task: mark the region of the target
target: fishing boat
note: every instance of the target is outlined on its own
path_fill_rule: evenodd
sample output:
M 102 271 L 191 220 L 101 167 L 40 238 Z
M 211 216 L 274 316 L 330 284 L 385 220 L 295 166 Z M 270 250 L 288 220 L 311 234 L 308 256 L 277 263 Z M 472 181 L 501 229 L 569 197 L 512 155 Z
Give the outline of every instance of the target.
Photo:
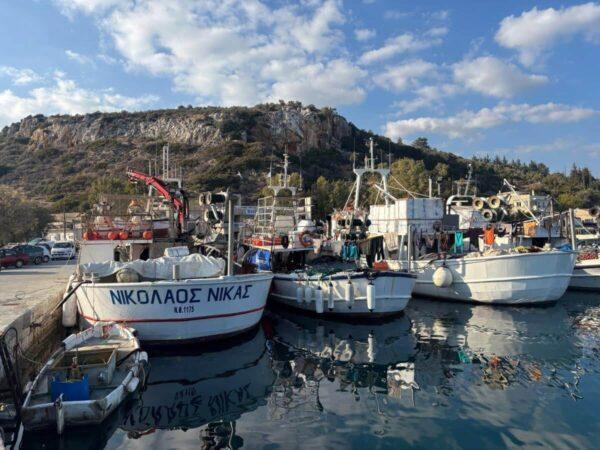
M 391 255 L 387 262 L 390 267 L 405 268 L 418 274 L 413 293 L 418 296 L 439 299 L 496 304 L 535 304 L 556 301 L 564 294 L 569 284 L 575 263 L 576 254 L 568 245 L 559 249 L 537 247 L 533 245 L 521 245 L 513 240 L 508 240 L 511 236 L 504 230 L 507 246 L 497 245 L 499 224 L 486 224 L 481 245 L 472 237 L 478 235 L 480 231 L 460 229 L 460 216 L 453 214 L 444 214 L 442 199 L 433 197 L 397 199 L 384 189 L 383 194 L 389 200 L 384 204 L 371 206 L 369 212 L 369 232 L 389 236 L 392 243 L 398 242 L 396 249 L 396 259 Z M 460 198 L 469 198 L 468 186 L 460 192 Z M 500 201 L 490 201 L 496 206 Z
M 553 302 L 563 296 L 569 285 L 577 254 L 571 251 L 551 250 L 534 253 L 519 253 L 491 254 L 487 256 L 476 253 L 455 258 L 445 258 L 435 255 L 430 259 L 414 261 L 413 266 L 418 271 L 418 276 L 414 291 L 415 295 L 431 298 L 494 304 L 533 304 Z
M 385 265 L 362 264 L 358 257 L 358 244 L 350 241 L 336 247 L 331 239 L 324 239 L 323 230 L 312 218 L 311 197 L 303 198 L 297 195 L 297 188 L 289 184 L 288 169 L 288 155 L 284 154 L 284 172 L 278 185 L 268 184 L 274 195 L 259 199 L 256 215 L 244 243 L 248 249 L 244 257 L 244 261 L 261 269 L 275 272 L 270 297 L 275 303 L 305 312 L 332 316 L 374 318 L 401 313 L 409 301 L 416 276 L 405 271 L 389 271 Z M 381 240 L 366 243 L 370 247 L 383 244 Z M 285 196 L 284 192 L 291 192 L 291 196 Z
M 130 229 L 114 229 L 105 236 L 88 227 L 80 244 L 79 264 L 69 283 L 63 307 L 63 326 L 74 327 L 78 315 L 82 322 L 90 324 L 109 321 L 128 324 L 136 329 L 139 339 L 150 344 L 217 339 L 243 332 L 257 325 L 263 313 L 273 276 L 270 272 L 237 274 L 233 258 L 233 242 L 228 243 L 227 260 L 220 253 L 205 256 L 200 248 L 194 246 L 190 223 L 187 195 L 178 181 L 172 190 L 165 180 L 180 181 L 172 177 L 161 178 L 131 170 L 127 172 L 130 179 L 143 182 L 157 192 L 171 207 L 168 237 L 156 236 L 151 229 L 136 234 Z M 111 205 L 101 210 L 105 220 L 109 211 L 122 217 L 121 211 Z M 228 225 L 232 223 L 230 210 L 227 216 Z M 95 218 L 90 218 L 88 224 L 99 223 Z M 232 198 L 226 199 L 232 210 Z M 118 224 L 117 220 L 103 221 Z M 148 210 L 136 214 L 150 214 Z
M 130 329 L 115 323 L 98 323 L 92 327 L 66 338 L 59 349 L 54 353 L 42 368 L 32 383 L 21 408 L 21 419 L 26 430 L 53 428 L 60 434 L 68 427 L 102 423 L 129 395 L 137 390 L 144 380 L 144 366 L 148 359 L 147 354 L 140 350 L 139 342 Z

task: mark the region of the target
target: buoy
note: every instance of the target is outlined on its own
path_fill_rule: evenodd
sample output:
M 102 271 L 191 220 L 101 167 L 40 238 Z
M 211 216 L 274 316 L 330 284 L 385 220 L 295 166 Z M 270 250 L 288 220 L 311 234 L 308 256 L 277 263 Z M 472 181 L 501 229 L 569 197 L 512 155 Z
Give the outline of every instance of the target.
M 376 288 L 372 281 L 373 280 L 370 280 L 368 285 L 367 286 L 366 295 L 367 293 L 367 306 L 370 312 L 374 312 L 376 305 Z
M 334 308 L 333 285 L 331 278 L 328 283 L 328 296 L 327 300 L 328 306 L 329 311 L 333 311 Z
M 143 239 L 148 240 L 152 239 L 153 236 L 152 231 L 148 230 L 145 230 L 142 235 Z
M 345 284 L 344 289 L 344 297 L 349 309 L 351 309 L 354 303 L 354 288 L 350 278 L 348 278 L 348 282 Z
M 442 266 L 437 268 L 432 277 L 434 285 L 441 288 L 444 287 L 449 287 L 453 283 L 453 279 L 452 272 L 446 266 Z
M 76 325 L 77 317 L 77 304 L 75 295 L 72 295 L 62 306 L 62 325 L 65 327 L 73 327 Z
M 306 303 L 310 303 L 312 301 L 313 293 L 313 288 L 308 284 L 308 280 L 307 282 L 307 285 L 305 286 L 304 293 L 304 300 Z
M 113 231 L 109 232 L 107 236 L 109 240 L 117 240 L 119 236 L 120 235 L 116 232 L 111 232 Z
M 125 240 L 129 238 L 129 233 L 126 231 L 121 231 L 119 234 L 120 241 L 121 240 Z
M 85 233 L 84 231 L 83 238 L 85 240 L 93 240 L 94 238 L 93 233 L 88 231 L 86 231 Z
M 319 284 L 315 292 L 315 309 L 318 314 L 322 314 L 324 311 L 323 296 L 323 292 L 320 286 Z
M 136 391 L 140 383 L 140 381 L 138 377 L 132 377 L 128 383 L 126 384 L 126 388 L 127 392 L 132 393 Z

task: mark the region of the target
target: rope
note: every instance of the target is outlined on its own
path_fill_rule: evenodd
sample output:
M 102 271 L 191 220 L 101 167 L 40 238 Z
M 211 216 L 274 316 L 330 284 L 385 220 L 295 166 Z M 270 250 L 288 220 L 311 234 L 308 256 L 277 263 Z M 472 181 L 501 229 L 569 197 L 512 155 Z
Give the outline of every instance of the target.
M 394 177 L 395 176 L 390 175 L 390 178 L 398 184 L 402 190 L 406 191 L 411 197 L 415 198 L 418 196 L 425 198 L 428 198 L 428 195 L 426 195 L 411 191 L 404 186 L 401 182 Z

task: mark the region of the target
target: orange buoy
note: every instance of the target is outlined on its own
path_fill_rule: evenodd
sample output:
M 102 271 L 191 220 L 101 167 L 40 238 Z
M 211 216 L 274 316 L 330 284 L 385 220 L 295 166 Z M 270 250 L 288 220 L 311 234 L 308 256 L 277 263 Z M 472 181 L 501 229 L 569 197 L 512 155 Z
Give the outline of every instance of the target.
M 118 239 L 119 235 L 117 232 L 116 232 L 110 231 L 107 236 L 109 240 L 114 240 Z
M 97 240 L 99 240 L 101 237 L 99 232 L 97 231 L 93 231 L 92 234 L 92 239 Z
M 83 237 L 84 240 L 92 240 L 93 238 L 93 234 L 90 232 L 86 232 L 88 231 L 84 232 Z
M 122 231 L 119 233 L 119 237 L 121 240 L 125 240 L 129 238 L 129 233 L 126 231 Z
M 142 235 L 143 239 L 149 240 L 152 239 L 153 236 L 152 231 L 148 230 L 145 230 Z

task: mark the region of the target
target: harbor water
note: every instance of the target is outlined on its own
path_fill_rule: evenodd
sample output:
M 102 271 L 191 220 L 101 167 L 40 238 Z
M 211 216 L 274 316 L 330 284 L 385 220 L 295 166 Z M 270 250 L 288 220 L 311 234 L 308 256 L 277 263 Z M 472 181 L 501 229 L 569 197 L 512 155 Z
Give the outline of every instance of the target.
M 597 448 L 600 437 L 600 306 L 597 295 L 569 293 L 555 305 L 544 307 L 494 307 L 412 299 L 404 315 L 381 324 L 343 323 L 281 311 L 268 312 L 259 328 L 246 335 L 223 343 L 151 352 L 146 387 L 98 428 L 70 429 L 62 438 L 50 433 L 28 433 L 24 435 L 22 449 L 93 449 L 278 448 L 354 449 L 377 448 L 466 448 L 491 449 L 521 446 L 528 448 Z

